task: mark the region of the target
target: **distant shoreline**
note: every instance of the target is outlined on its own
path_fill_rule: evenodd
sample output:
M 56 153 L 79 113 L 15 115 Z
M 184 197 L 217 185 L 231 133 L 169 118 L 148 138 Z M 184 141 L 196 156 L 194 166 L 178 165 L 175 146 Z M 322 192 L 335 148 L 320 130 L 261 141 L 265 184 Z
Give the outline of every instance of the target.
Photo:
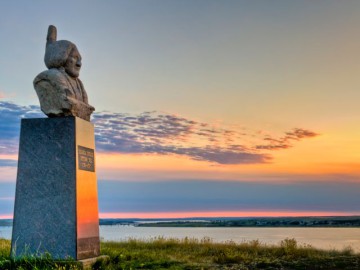
M 136 219 L 138 218 L 130 219 L 100 219 L 100 225 L 126 225 L 142 227 L 271 227 L 307 227 L 312 228 L 316 227 L 323 228 L 329 227 L 330 228 L 349 228 L 360 227 L 360 216 L 339 216 L 335 217 L 272 217 L 250 218 L 218 217 L 220 218 L 190 218 L 168 219 Z M 0 226 L 12 226 L 12 219 L 0 219 Z
M 352 216 L 350 217 L 305 217 L 263 218 L 204 218 L 188 219 L 154 220 L 132 220 L 110 219 L 100 219 L 100 225 L 130 225 L 142 227 L 312 227 L 343 227 L 347 228 L 360 227 L 360 216 Z

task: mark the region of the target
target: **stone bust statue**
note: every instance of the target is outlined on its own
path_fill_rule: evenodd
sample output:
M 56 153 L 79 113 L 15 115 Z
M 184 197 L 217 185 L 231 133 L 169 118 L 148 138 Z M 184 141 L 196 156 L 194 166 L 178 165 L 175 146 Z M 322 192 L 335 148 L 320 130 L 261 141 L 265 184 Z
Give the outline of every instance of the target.
M 33 83 L 40 102 L 41 110 L 49 117 L 76 116 L 88 121 L 90 121 L 90 116 L 95 109 L 88 102 L 88 96 L 80 79 L 78 78 L 81 66 L 81 56 L 75 44 L 66 40 L 61 40 L 57 41 L 57 30 L 55 26 L 50 25 L 48 29 L 46 48 L 44 60 L 48 70 L 42 72 L 35 78 Z

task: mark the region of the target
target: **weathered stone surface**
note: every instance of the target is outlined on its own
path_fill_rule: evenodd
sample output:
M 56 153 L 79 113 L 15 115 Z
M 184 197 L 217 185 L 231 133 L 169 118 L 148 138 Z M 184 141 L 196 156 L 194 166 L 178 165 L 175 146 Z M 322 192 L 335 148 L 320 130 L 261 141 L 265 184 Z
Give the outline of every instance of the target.
M 87 95 L 80 80 L 70 76 L 62 69 L 57 69 L 53 68 L 53 69 L 48 70 L 41 73 L 35 78 L 34 83 L 35 88 L 40 101 L 42 111 L 50 117 L 67 116 L 76 116 L 88 121 L 90 120 L 90 115 L 95 109 L 87 103 Z
M 74 153 L 75 149 L 75 123 L 74 118 L 55 118 L 51 119 L 44 118 L 40 119 L 22 119 L 21 126 L 19 156 L 16 189 L 12 243 L 12 256 L 16 257 L 28 254 L 42 254 L 48 251 L 54 258 L 65 258 L 69 256 L 76 259 L 76 158 Z
M 16 257 L 27 255 L 41 255 L 48 251 L 55 258 L 62 258 L 71 257 L 75 259 L 84 259 L 98 256 L 100 252 L 96 174 L 94 170 L 83 170 L 80 165 L 87 167 L 95 168 L 94 148 L 95 148 L 93 124 L 79 118 L 71 117 L 59 117 L 55 118 L 22 119 L 21 126 L 19 155 L 15 202 L 11 256 Z M 79 153 L 79 149 L 90 149 L 84 153 Z M 88 162 L 90 166 L 86 166 Z
M 95 109 L 88 102 L 88 97 L 83 85 L 79 77 L 81 65 L 81 56 L 75 44 L 66 40 L 57 41 L 57 31 L 55 26 L 49 26 L 44 61 L 49 70 L 42 72 L 35 78 L 33 83 L 40 102 L 41 110 L 50 117 L 75 116 L 79 117 L 90 122 L 90 116 Z

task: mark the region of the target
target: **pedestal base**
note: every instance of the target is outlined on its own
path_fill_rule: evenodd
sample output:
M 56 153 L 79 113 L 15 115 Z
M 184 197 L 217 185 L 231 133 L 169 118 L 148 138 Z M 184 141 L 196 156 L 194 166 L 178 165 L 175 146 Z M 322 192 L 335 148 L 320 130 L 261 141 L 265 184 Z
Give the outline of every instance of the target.
M 109 261 L 110 259 L 110 257 L 106 255 L 102 255 L 97 257 L 87 259 L 79 260 L 80 264 L 81 262 L 82 267 L 84 270 L 88 269 L 92 269 L 92 266 L 98 261 Z
M 46 253 L 50 253 L 52 257 L 58 259 L 71 257 L 77 260 L 87 258 L 95 257 L 100 254 L 97 193 L 94 150 L 95 146 L 93 125 L 89 122 L 75 117 L 63 117 L 60 118 L 22 119 L 21 127 L 18 170 L 16 188 L 13 230 L 11 256 L 16 257 L 31 255 L 40 256 Z

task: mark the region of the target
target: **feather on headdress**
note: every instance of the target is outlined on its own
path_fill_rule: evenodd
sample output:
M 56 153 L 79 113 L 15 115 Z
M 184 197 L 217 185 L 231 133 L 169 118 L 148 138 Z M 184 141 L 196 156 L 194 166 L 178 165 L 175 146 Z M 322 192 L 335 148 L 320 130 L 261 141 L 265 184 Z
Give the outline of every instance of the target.
M 76 45 L 69 41 L 65 40 L 61 40 L 57 41 L 57 30 L 55 26 L 51 25 L 50 25 L 48 29 L 46 47 L 44 61 L 48 69 L 53 68 L 59 68 L 64 66 L 71 52 L 75 47 L 76 49 Z

